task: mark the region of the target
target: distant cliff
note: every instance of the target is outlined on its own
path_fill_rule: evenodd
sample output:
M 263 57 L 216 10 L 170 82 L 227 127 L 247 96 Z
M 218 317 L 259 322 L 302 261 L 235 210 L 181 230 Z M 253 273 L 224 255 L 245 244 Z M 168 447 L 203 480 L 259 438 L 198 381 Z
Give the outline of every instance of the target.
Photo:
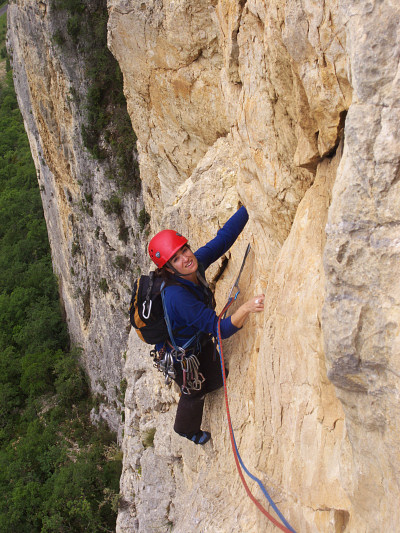
M 135 258 L 143 255 L 142 244 L 135 245 L 144 228 L 138 221 L 143 205 L 141 194 L 134 134 L 131 127 L 122 88 L 122 77 L 118 65 L 106 46 L 107 11 L 105 2 L 94 0 L 87 2 L 54 0 L 47 2 L 18 2 L 10 5 L 8 12 L 8 48 L 12 56 L 16 88 L 36 166 L 51 246 L 54 268 L 59 280 L 60 292 L 72 341 L 84 349 L 84 363 L 90 378 L 94 394 L 98 396 L 99 414 L 121 435 L 123 418 L 122 405 L 126 386 L 123 372 L 128 334 L 127 303 L 131 287 L 132 271 L 137 269 Z
M 400 521 L 400 437 L 399 268 L 400 8 L 391 0 L 360 2 L 355 0 L 219 1 L 108 0 L 108 16 L 99 1 L 19 0 L 9 6 L 9 49 L 12 55 L 16 86 L 37 169 L 54 261 L 72 338 L 84 348 L 84 361 L 95 392 L 103 398 L 99 414 L 122 430 L 122 399 L 125 392 L 124 460 L 117 531 L 259 532 L 276 530 L 246 497 L 235 470 L 221 391 L 206 400 L 204 427 L 212 432 L 213 442 L 200 449 L 173 434 L 172 427 L 178 392 L 165 386 L 134 332 L 127 334 L 127 309 L 133 276 L 150 266 L 144 251 L 149 235 L 163 227 L 174 227 L 187 236 L 194 248 L 210 239 L 242 202 L 247 208 L 251 219 L 231 251 L 223 274 L 218 264 L 210 270 L 209 280 L 216 282 L 217 309 L 221 309 L 238 269 L 248 241 L 253 247 L 242 278 L 242 299 L 264 290 L 267 304 L 264 317 L 253 317 L 226 347 L 230 371 L 228 388 L 238 445 L 247 466 L 262 479 L 285 516 L 298 532 L 358 532 L 395 531 Z M 95 84 L 104 73 L 116 68 L 109 57 L 91 56 L 93 48 L 100 50 L 101 17 L 108 18 L 108 45 L 122 71 L 127 110 L 138 142 L 116 140 L 126 126 L 124 119 L 108 122 L 98 108 L 113 111 L 124 107 L 120 92 Z M 137 158 L 141 183 L 134 169 Z

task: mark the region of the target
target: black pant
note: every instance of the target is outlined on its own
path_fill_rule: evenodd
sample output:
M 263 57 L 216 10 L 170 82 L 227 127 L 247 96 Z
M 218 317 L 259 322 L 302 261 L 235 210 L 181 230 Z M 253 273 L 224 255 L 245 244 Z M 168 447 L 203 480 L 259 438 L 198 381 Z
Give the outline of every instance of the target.
M 189 395 L 182 393 L 178 404 L 174 427 L 175 432 L 181 434 L 192 435 L 198 432 L 200 429 L 202 419 L 205 396 L 208 393 L 223 387 L 223 379 L 219 355 L 213 343 L 210 339 L 202 348 L 198 356 L 200 365 L 198 371 L 203 374 L 205 381 L 203 382 L 200 390 L 191 390 Z M 179 363 L 175 364 L 176 374 L 175 382 L 181 387 L 183 383 L 183 372 Z

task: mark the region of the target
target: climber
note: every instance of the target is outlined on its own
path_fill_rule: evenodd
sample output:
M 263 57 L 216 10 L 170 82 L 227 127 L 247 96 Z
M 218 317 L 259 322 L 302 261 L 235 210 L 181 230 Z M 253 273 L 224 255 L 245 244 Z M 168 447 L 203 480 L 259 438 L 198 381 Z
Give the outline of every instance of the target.
M 196 334 L 196 340 L 185 351 L 184 357 L 179 357 L 179 350 L 171 351 L 174 355 L 172 377 L 182 390 L 177 410 L 174 427 L 175 432 L 197 444 L 204 444 L 212 437 L 209 432 L 200 430 L 201 425 L 205 395 L 223 386 L 222 372 L 212 337 L 216 338 L 218 318 L 213 308 L 213 297 L 204 276 L 205 270 L 232 246 L 248 221 L 248 215 L 245 207 L 241 207 L 218 232 L 216 237 L 193 253 L 186 238 L 171 230 L 163 230 L 152 238 L 148 248 L 150 257 L 157 267 L 165 282 L 163 293 L 165 314 L 169 321 L 174 335 L 175 346 L 181 347 Z M 262 312 L 264 308 L 264 293 L 250 299 L 243 304 L 230 316 L 221 320 L 221 330 L 222 338 L 228 338 L 241 328 L 249 314 Z M 188 364 L 193 362 L 196 378 L 193 382 L 188 382 L 186 378 Z M 157 346 L 157 350 L 163 350 L 162 346 Z

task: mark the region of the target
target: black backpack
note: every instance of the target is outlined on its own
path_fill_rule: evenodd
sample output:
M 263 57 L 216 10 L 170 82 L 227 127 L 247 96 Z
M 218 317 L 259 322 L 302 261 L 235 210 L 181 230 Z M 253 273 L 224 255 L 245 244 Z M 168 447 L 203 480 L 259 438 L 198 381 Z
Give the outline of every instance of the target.
M 131 324 L 135 329 L 140 339 L 148 344 L 154 345 L 163 342 L 167 341 L 170 337 L 165 319 L 161 293 L 162 287 L 164 281 L 161 275 L 155 271 L 151 271 L 148 275 L 142 275 L 139 279 L 135 280 L 129 310 Z M 205 305 L 213 306 L 213 296 L 211 290 L 204 287 L 206 298 Z M 197 298 L 199 297 L 188 286 L 174 281 L 172 283 L 168 281 L 166 285 L 173 284 L 179 285 L 190 291 Z M 204 268 L 199 264 L 199 270 L 204 276 Z
M 146 275 L 142 275 L 139 279 L 135 280 L 129 310 L 131 324 L 135 328 L 138 335 L 141 340 L 149 344 L 157 344 L 165 341 L 169 337 L 168 332 L 167 325 L 164 318 L 164 313 L 161 294 L 162 277 L 157 274 L 153 271 Z

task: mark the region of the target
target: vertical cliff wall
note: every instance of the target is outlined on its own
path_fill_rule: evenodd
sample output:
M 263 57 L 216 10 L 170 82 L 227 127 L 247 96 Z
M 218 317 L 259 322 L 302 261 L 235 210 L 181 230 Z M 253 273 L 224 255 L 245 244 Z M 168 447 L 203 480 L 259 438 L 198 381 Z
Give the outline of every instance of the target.
M 123 2 L 110 0 L 109 45 L 122 67 L 133 126 L 138 135 L 145 204 L 153 210 L 152 228 L 178 227 L 195 246 L 209 239 L 242 200 L 251 216 L 242 239 L 234 246 L 227 270 L 217 284 L 217 298 L 220 309 L 248 240 L 254 250 L 244 275 L 242 298 L 264 289 L 267 303 L 264 319 L 253 318 L 228 346 L 230 373 L 228 382 L 236 432 L 245 461 L 264 481 L 297 531 L 372 531 L 395 528 L 398 521 L 398 440 L 395 429 L 398 418 L 398 291 L 396 287 L 398 218 L 398 108 L 399 10 L 393 2 L 225 1 Z M 212 431 L 214 443 L 201 451 L 169 434 L 172 421 L 168 400 L 161 392 L 158 417 L 153 422 L 154 401 L 141 403 L 137 398 L 155 395 L 143 376 L 138 376 L 136 349 L 132 348 L 132 376 L 127 404 L 132 419 L 126 439 L 125 493 L 136 504 L 136 529 L 146 531 L 168 517 L 179 531 L 266 531 L 271 529 L 245 497 L 234 470 L 220 392 L 209 400 L 205 426 Z M 154 450 L 141 452 L 140 432 L 150 425 L 157 427 Z M 155 463 L 162 472 L 168 498 L 150 469 Z M 145 496 L 147 491 L 166 504 L 155 511 Z M 129 530 L 129 512 L 120 513 L 120 532 Z
M 95 106 L 89 107 L 89 97 L 94 82 L 90 78 L 94 52 L 100 44 L 94 41 L 97 31 L 102 32 L 102 15 L 107 20 L 106 5 L 99 1 L 86 2 L 86 11 L 71 15 L 64 7 L 73 3 L 24 1 L 10 4 L 8 10 L 8 49 L 12 58 L 15 85 L 19 103 L 24 119 L 37 171 L 51 247 L 54 269 L 59 281 L 60 292 L 72 341 L 82 348 L 82 359 L 89 376 L 94 394 L 98 396 L 99 414 L 117 431 L 121 432 L 123 395 L 125 391 L 123 371 L 128 333 L 126 302 L 129 297 L 132 271 L 137 269 L 133 259 L 142 255 L 142 246 L 136 247 L 136 237 L 143 230 L 137 220 L 143 206 L 134 167 L 129 171 L 123 184 L 118 177 L 123 171 L 115 153 L 106 142 L 106 133 L 118 126 L 104 122 L 98 126 L 102 134 L 98 142 L 100 148 L 82 137 L 94 136 L 94 125 L 90 126 L 90 113 L 96 113 Z M 100 51 L 96 58 L 105 69 L 116 68 Z M 118 100 L 108 102 L 114 116 L 121 115 Z M 106 27 L 103 23 L 105 52 Z M 83 144 L 94 148 L 90 152 Z M 79 16 L 79 27 L 74 17 Z
M 242 279 L 241 301 L 262 289 L 267 296 L 264 316 L 252 317 L 241 331 L 225 344 L 229 367 L 228 390 L 239 449 L 247 466 L 265 483 L 284 515 L 298 532 L 366 532 L 395 530 L 399 521 L 399 364 L 398 245 L 400 8 L 393 1 L 232 0 L 108 0 L 108 44 L 122 70 L 129 115 L 137 138 L 143 200 L 150 217 L 151 234 L 163 227 L 179 228 L 195 248 L 210 239 L 242 202 L 247 208 L 251 219 L 230 253 L 221 277 L 221 262 L 210 269 L 209 279 L 216 282 L 217 309 L 221 308 L 239 267 L 247 241 L 253 246 Z M 125 397 L 124 462 L 117 532 L 151 531 L 255 532 L 276 530 L 246 497 L 234 468 L 221 391 L 207 398 L 203 428 L 211 431 L 214 439 L 204 447 L 197 447 L 172 433 L 178 391 L 167 388 L 153 368 L 147 351 L 132 332 L 127 339 L 124 315 L 133 268 L 149 268 L 143 252 L 147 239 L 136 222 L 143 203 L 137 195 L 125 195 L 119 215 L 133 229 L 126 244 L 118 239 L 118 217 L 105 214 L 104 203 L 115 191 L 101 162 L 92 160 L 81 147 L 82 108 L 67 98 L 68 90 L 86 87 L 79 62 L 57 48 L 51 38 L 58 17 L 50 4 L 21 1 L 9 6 L 10 44 L 13 54 L 17 88 L 38 169 L 54 257 L 73 337 L 82 343 L 95 390 L 103 378 L 112 403 L 112 387 L 124 376 L 128 383 Z M 76 207 L 83 190 L 78 181 L 84 175 L 93 191 L 93 217 Z M 116 255 L 134 258 L 128 273 L 112 266 Z M 72 298 L 75 289 L 89 286 L 90 317 L 84 314 L 86 298 Z M 111 290 L 104 294 L 97 285 L 104 278 Z M 81 254 L 71 253 L 77 233 Z M 108 238 L 96 240 L 98 225 Z M 78 272 L 79 283 L 72 278 L 71 267 Z M 260 500 L 261 490 L 251 485 Z M 126 365 L 120 358 L 126 349 Z

